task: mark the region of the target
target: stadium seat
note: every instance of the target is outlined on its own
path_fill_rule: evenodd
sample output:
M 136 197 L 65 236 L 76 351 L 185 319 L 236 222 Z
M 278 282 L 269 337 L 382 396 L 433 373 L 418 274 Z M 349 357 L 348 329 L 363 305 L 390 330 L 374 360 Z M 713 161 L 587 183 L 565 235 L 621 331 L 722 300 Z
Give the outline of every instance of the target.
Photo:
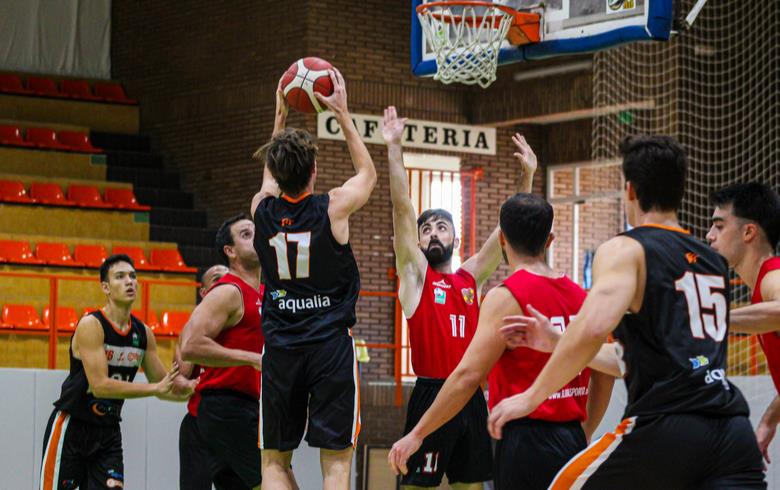
M 162 316 L 161 327 L 164 331 L 168 331 L 176 335 L 180 334 L 184 326 L 188 320 L 191 314 L 190 312 L 182 311 L 163 311 Z
M 143 316 L 141 310 L 133 310 L 132 315 L 141 320 L 151 329 L 156 333 L 163 333 L 160 323 L 157 316 L 152 308 L 148 309 L 146 320 Z M 163 332 L 168 334 L 171 332 Z
M 132 189 L 116 188 L 106 188 L 104 194 L 105 200 L 116 208 L 123 209 L 127 209 L 141 211 L 147 211 L 152 208 L 149 206 L 139 204 Z
M 26 128 L 26 142 L 27 142 L 39 148 L 49 149 L 62 151 L 66 151 L 70 149 L 68 146 L 64 145 L 58 141 L 55 131 L 49 128 Z
M 59 184 L 53 183 L 33 183 L 30 187 L 30 195 L 35 201 L 43 204 L 63 206 L 73 206 L 76 204 L 71 201 L 66 199 L 62 189 Z
M 33 199 L 29 197 L 23 183 L 18 181 L 0 180 L 0 202 L 27 203 L 34 203 Z
M 74 249 L 74 257 L 76 261 L 82 263 L 87 267 L 99 268 L 108 256 L 106 249 L 101 245 L 76 245 Z
M 30 305 L 23 305 L 7 304 L 3 306 L 2 315 L 2 325 L 7 328 L 45 330 L 47 327 L 43 323 L 34 307 Z
M 104 201 L 97 187 L 92 185 L 72 184 L 68 187 L 67 199 L 75 203 L 78 207 L 99 208 L 111 208 L 112 205 Z
M 74 332 L 80 319 L 77 314 L 75 308 L 58 306 L 57 311 L 56 326 L 58 331 L 63 332 Z M 43 323 L 46 328 L 50 328 L 50 310 L 49 306 L 45 306 L 43 313 Z
M 143 250 L 141 247 L 133 246 L 114 246 L 112 250 L 112 254 L 124 254 L 130 257 L 133 261 L 136 270 L 156 270 L 156 268 L 151 266 L 146 258 Z
M 62 96 L 57 87 L 56 82 L 52 79 L 43 77 L 29 76 L 26 81 L 26 88 L 36 95 L 54 97 L 62 97 Z
M 11 263 L 31 264 L 35 264 L 39 265 L 44 263 L 42 260 L 35 258 L 28 242 L 24 241 L 8 240 L 0 240 L 0 261 Z
M 74 260 L 67 245 L 63 243 L 53 243 L 41 242 L 36 245 L 35 257 L 49 265 L 83 267 L 83 263 Z
M 94 101 L 101 100 L 101 98 L 94 96 L 87 81 L 81 80 L 74 80 L 66 79 L 61 82 L 61 93 L 71 98 Z
M 94 86 L 94 92 L 96 96 L 100 97 L 104 100 L 112 102 L 130 104 L 137 104 L 137 100 L 131 99 L 127 97 L 121 85 L 117 83 L 105 82 L 96 82 Z
M 176 249 L 153 249 L 150 254 L 150 262 L 155 268 L 173 272 L 197 272 L 197 268 L 187 266 L 184 262 L 178 250 Z
M 21 78 L 19 76 L 11 74 L 0 74 L 0 92 L 4 93 L 15 94 L 30 94 L 30 91 L 23 87 Z
M 0 144 L 4 145 L 19 146 L 31 147 L 36 145 L 23 140 L 21 132 L 19 127 L 7 125 L 0 125 Z
M 69 150 L 85 153 L 102 153 L 102 150 L 94 147 L 91 143 L 88 134 L 74 131 L 61 131 L 57 133 L 57 138 L 60 143 L 67 146 Z

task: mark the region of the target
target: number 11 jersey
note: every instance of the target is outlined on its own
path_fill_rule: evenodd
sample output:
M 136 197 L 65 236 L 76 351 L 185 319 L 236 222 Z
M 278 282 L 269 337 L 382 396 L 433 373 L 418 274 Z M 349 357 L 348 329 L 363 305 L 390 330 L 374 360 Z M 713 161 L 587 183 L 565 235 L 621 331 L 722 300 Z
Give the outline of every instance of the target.
M 265 289 L 262 311 L 262 325 L 266 344 L 271 347 L 294 347 L 317 344 L 342 335 L 346 336 L 356 321 L 355 308 L 360 289 L 359 271 L 349 243 L 342 245 L 333 237 L 328 212 L 329 194 L 313 195 L 308 193 L 294 200 L 284 195 L 278 198 L 269 197 L 260 202 L 255 212 L 254 221 L 256 226 L 254 243 L 262 268 L 262 279 Z

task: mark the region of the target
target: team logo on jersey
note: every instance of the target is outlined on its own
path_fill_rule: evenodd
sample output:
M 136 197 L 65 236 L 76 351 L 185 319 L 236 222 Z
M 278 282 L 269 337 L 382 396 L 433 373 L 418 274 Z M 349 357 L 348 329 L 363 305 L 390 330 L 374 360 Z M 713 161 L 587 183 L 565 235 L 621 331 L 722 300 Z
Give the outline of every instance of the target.
M 721 382 L 726 390 L 730 390 L 730 387 L 726 378 L 726 374 L 724 369 L 715 369 L 711 370 L 707 370 L 704 380 L 707 385 L 718 382 Z
M 277 290 L 275 291 L 271 291 L 270 294 L 272 299 L 275 300 L 286 297 L 287 292 L 285 291 L 287 290 Z
M 293 298 L 281 300 L 278 306 L 279 310 L 288 310 L 294 313 L 300 310 L 306 310 L 322 308 L 331 306 L 331 300 L 329 296 L 325 296 L 315 295 L 314 297 L 294 299 Z
M 432 283 L 434 286 L 445 289 L 450 289 L 451 287 L 451 285 L 447 283 L 446 283 L 443 279 Z
M 470 288 L 465 288 L 461 289 L 462 296 L 464 300 L 467 305 L 472 305 L 474 301 L 475 295 L 474 289 Z
M 692 364 L 692 368 L 695 369 L 709 365 L 710 363 L 709 359 L 705 356 L 701 355 L 699 355 L 694 358 L 689 358 L 689 360 Z
M 140 343 L 140 340 L 137 334 L 138 333 L 133 332 L 132 337 L 132 346 L 135 347 L 139 347 Z
M 280 223 L 282 227 L 288 227 L 293 225 L 294 224 L 294 220 L 290 218 L 282 218 Z
M 434 289 L 434 302 L 437 304 L 446 304 L 446 291 L 438 287 Z
M 698 259 L 698 255 L 692 252 L 689 252 L 685 254 L 686 259 L 689 264 L 694 264 L 696 263 Z

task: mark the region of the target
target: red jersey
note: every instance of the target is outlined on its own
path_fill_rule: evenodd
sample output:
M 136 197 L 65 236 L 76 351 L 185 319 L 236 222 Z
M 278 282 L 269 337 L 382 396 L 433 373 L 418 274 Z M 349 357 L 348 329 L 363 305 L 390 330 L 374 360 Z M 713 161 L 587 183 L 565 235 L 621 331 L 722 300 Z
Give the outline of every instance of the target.
M 770 332 L 759 335 L 759 339 L 767 361 L 768 367 L 777 391 L 780 392 L 780 332 Z M 771 257 L 764 262 L 761 266 L 753 293 L 751 303 L 754 304 L 763 302 L 761 291 L 761 283 L 766 274 L 772 271 L 780 269 L 780 257 Z
M 189 399 L 187 405 L 187 409 L 189 413 L 193 416 L 197 417 L 198 413 L 198 408 L 200 401 L 201 397 L 200 393 L 196 391 Z M 191 379 L 197 378 L 202 372 L 202 368 L 198 365 L 194 365 L 192 374 Z
M 239 322 L 232 327 L 225 329 L 216 337 L 215 341 L 225 347 L 261 353 L 264 343 L 264 339 L 261 327 L 261 310 L 263 294 L 263 285 L 257 291 L 236 275 L 228 273 L 213 285 L 211 289 L 228 285 L 239 288 L 243 299 L 243 315 Z M 203 367 L 199 382 L 196 388 L 196 395 L 205 390 L 214 389 L 231 390 L 241 392 L 259 400 L 261 374 L 252 366 L 245 365 L 229 367 Z
M 512 294 L 523 310 L 529 303 L 551 320 L 552 324 L 563 331 L 579 310 L 586 296 L 585 291 L 566 276 L 554 279 L 542 276 L 520 269 L 502 283 Z M 491 410 L 503 399 L 525 391 L 531 386 L 552 354 L 521 347 L 513 350 L 506 350 L 488 375 L 489 396 L 488 405 Z M 586 408 L 590 371 L 586 368 L 559 391 L 551 396 L 529 415 L 529 418 L 554 422 L 583 421 L 587 418 Z
M 479 311 L 476 280 L 471 274 L 462 268 L 451 274 L 440 273 L 427 266 L 420 302 L 408 322 L 413 369 L 416 375 L 428 378 L 444 379 L 449 376 L 460 361 L 474 334 L 478 321 Z

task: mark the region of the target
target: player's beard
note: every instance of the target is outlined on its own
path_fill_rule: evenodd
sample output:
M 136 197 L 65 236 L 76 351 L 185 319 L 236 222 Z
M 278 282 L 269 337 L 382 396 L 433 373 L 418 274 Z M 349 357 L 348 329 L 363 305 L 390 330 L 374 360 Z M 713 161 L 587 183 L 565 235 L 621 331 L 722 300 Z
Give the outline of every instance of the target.
M 435 267 L 450 262 L 454 249 L 454 242 L 447 246 L 443 245 L 439 240 L 431 240 L 427 249 L 423 251 L 424 254 L 430 266 Z M 438 248 L 431 248 L 432 245 L 438 245 Z

